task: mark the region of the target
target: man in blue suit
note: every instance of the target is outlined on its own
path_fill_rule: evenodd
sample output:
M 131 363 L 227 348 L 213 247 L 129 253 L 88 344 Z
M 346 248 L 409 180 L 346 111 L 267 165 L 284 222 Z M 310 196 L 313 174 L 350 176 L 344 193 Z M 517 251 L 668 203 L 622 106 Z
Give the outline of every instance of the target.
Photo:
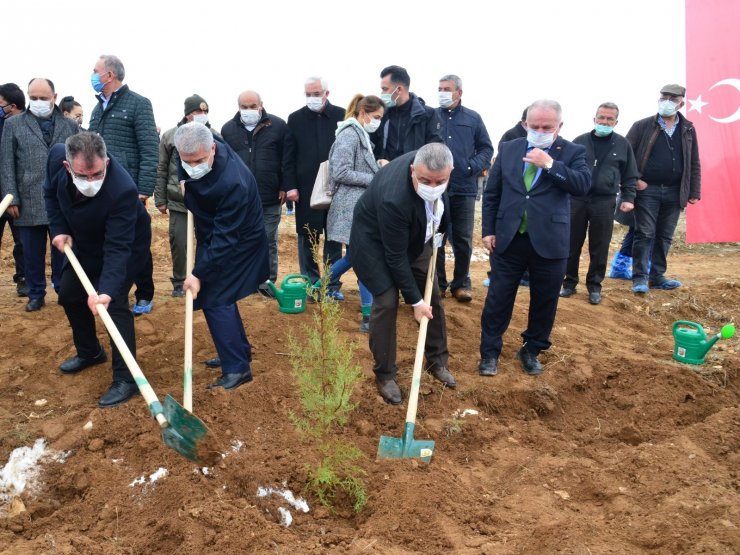
M 195 309 L 202 308 L 222 366 L 222 376 L 208 388 L 221 387 L 229 391 L 252 380 L 251 363 L 251 350 L 236 302 L 258 290 L 259 285 L 269 278 L 269 253 L 260 199 L 255 178 L 240 158 L 226 143 L 215 140 L 209 128 L 199 122 L 191 122 L 178 127 L 174 140 L 184 171 L 184 204 L 194 217 L 197 245 L 194 268 L 183 284 L 183 289 L 192 291 Z
M 482 316 L 480 375 L 491 376 L 497 374 L 497 363 L 502 347 L 502 337 L 510 322 L 519 282 L 526 270 L 530 275 L 530 303 L 527 329 L 522 333 L 524 344 L 516 354 L 528 375 L 540 375 L 542 368 L 537 355 L 551 345 L 549 338 L 554 322 L 559 294 L 569 252 L 570 224 L 570 195 L 586 195 L 590 188 L 592 174 L 585 161 L 585 148 L 557 137 L 563 121 L 560 104 L 551 100 L 538 100 L 527 109 L 527 137 L 503 143 L 491 171 L 483 197 L 482 222 L 483 244 L 490 253 L 491 281 Z

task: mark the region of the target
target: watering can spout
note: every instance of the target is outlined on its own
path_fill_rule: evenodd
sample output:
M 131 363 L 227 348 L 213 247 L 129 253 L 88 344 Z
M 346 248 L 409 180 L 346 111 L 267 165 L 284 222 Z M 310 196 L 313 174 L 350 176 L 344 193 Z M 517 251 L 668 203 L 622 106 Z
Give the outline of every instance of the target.
M 267 280 L 266 282 L 268 286 L 278 301 L 279 303 L 282 300 L 284 293 L 280 288 L 279 290 L 271 280 Z

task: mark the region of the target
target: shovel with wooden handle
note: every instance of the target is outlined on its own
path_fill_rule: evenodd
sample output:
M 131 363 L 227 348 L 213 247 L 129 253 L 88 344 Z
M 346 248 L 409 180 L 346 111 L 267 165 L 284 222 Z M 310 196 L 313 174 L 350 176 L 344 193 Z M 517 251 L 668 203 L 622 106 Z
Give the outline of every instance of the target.
M 159 400 L 118 330 L 104 305 L 97 303 L 96 308 L 108 331 L 133 377 L 152 414 L 159 424 L 163 440 L 165 444 L 187 458 L 200 463 L 213 464 L 220 459 L 220 454 L 208 443 L 212 443 L 208 430 L 203 422 L 179 405 L 170 395 L 166 395 L 164 407 Z M 97 293 L 69 244 L 65 244 L 64 252 L 88 295 L 96 295 Z
M 7 194 L 0 202 L 0 216 L 6 211 L 13 199 L 14 198 L 12 194 Z
M 183 405 L 185 409 L 192 413 L 192 377 L 193 359 L 192 355 L 193 345 L 193 297 L 192 292 L 189 288 L 186 292 L 185 303 L 185 327 L 184 350 L 184 378 Z M 187 214 L 186 265 L 186 276 L 191 274 L 194 264 L 194 227 L 193 214 L 188 209 Z

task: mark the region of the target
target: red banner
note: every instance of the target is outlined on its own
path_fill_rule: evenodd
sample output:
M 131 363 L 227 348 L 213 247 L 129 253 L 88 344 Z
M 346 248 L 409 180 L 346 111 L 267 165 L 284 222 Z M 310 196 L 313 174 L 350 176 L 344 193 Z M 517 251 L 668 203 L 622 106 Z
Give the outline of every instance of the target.
M 736 0 L 686 0 L 686 31 L 687 69 L 686 116 L 696 126 L 701 165 L 701 201 L 687 208 L 687 219 L 686 242 L 740 242 L 740 33 L 737 28 L 740 23 L 740 3 Z

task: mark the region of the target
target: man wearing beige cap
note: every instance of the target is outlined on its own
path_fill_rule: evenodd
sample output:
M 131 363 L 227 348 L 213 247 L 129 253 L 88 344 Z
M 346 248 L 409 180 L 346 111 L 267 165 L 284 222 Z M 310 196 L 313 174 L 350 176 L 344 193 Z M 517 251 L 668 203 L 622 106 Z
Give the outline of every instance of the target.
M 633 149 L 637 163 L 639 176 L 636 185 L 635 218 L 636 224 L 633 248 L 633 293 L 642 295 L 648 292 L 649 288 L 668 290 L 680 287 L 682 282 L 666 277 L 667 256 L 681 211 L 690 203 L 695 203 L 700 199 L 701 177 L 697 138 L 693 124 L 677 111 L 684 106 L 685 87 L 675 84 L 668 84 L 661 88 L 658 103 L 658 113 L 634 123 L 626 137 Z

